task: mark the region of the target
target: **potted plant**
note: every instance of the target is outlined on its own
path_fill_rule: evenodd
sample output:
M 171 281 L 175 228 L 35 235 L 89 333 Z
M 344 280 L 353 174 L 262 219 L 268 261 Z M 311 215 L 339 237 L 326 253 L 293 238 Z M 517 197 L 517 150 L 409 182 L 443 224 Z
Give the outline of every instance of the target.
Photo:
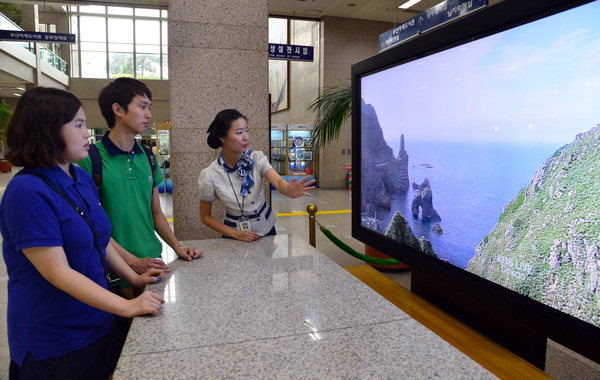
M 327 145 L 338 138 L 343 123 L 351 116 L 352 110 L 352 87 L 329 87 L 322 92 L 309 106 L 309 110 L 315 112 L 316 116 L 314 126 L 312 145 L 313 150 Z M 390 258 L 388 255 L 365 244 L 365 253 L 367 256 L 386 259 Z M 409 267 L 404 264 L 401 263 L 384 267 L 383 265 L 369 264 L 377 268 L 384 269 L 406 269 Z
M 351 87 L 329 87 L 322 92 L 309 106 L 309 110 L 313 111 L 316 115 L 314 125 L 312 145 L 313 150 L 327 145 L 338 138 L 342 124 L 351 116 L 352 91 Z
M 4 151 L 4 130 L 8 123 L 10 119 L 12 113 L 9 109 L 7 104 L 4 99 L 0 99 L 0 172 L 9 172 L 12 170 L 12 166 L 8 160 L 4 159 L 3 153 Z

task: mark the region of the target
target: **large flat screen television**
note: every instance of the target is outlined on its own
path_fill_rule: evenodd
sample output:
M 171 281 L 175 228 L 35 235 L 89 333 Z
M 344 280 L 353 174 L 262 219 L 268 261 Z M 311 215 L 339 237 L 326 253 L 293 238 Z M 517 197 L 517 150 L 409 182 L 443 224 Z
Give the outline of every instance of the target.
M 542 368 L 547 337 L 599 362 L 600 358 L 600 176 L 600 1 L 506 0 L 413 39 L 352 66 L 353 110 L 353 236 L 413 267 L 413 290 Z

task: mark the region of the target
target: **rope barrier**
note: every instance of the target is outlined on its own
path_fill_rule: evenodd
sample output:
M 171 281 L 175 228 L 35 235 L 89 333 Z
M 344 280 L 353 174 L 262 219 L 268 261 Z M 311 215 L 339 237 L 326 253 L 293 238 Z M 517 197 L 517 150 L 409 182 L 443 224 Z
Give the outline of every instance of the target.
M 399 264 L 401 263 L 398 260 L 394 259 L 386 259 L 371 257 L 356 251 L 338 238 L 330 231 L 323 226 L 317 221 L 316 221 L 322 233 L 334 244 L 345 252 L 356 258 L 357 258 L 371 264 L 383 266 L 387 266 Z

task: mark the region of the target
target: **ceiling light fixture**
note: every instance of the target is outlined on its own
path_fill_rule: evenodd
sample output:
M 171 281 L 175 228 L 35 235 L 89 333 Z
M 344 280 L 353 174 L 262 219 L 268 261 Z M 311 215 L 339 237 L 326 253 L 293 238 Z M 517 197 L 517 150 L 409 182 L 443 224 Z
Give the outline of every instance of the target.
M 410 0 L 398 6 L 398 8 L 403 9 L 407 9 L 421 1 L 422 0 Z

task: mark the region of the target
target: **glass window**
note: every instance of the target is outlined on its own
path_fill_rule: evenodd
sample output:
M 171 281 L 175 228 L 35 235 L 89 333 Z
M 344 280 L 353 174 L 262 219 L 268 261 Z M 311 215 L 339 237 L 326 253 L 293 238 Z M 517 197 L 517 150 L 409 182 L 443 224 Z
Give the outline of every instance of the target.
M 161 13 L 161 17 L 165 19 L 168 18 L 168 11 L 166 10 L 162 10 Z
M 70 33 L 77 34 L 78 34 L 78 17 L 76 16 L 71 16 L 70 19 L 71 22 L 70 27 Z
M 315 21 L 299 20 L 293 20 L 291 23 L 291 27 L 292 31 L 291 33 L 293 38 L 291 42 L 295 45 L 299 45 L 314 46 L 315 42 L 313 36 L 313 26 L 318 25 Z
M 165 46 L 164 50 L 162 51 L 166 52 L 166 46 L 168 46 L 168 22 L 164 21 L 162 23 L 161 33 L 162 31 L 162 38 L 161 42 L 163 46 Z
M 135 15 L 138 16 L 156 17 L 160 17 L 160 10 L 156 9 L 136 8 L 135 11 Z
M 71 63 L 71 77 L 79 78 L 79 52 L 76 48 L 72 50 Z
M 268 43 L 288 44 L 288 20 L 280 18 L 269 18 L 268 23 L 268 30 L 269 38 Z
M 79 45 L 74 43 L 71 47 L 71 77 L 75 77 L 78 78 L 80 74 L 79 69 Z M 70 16 L 70 33 L 78 35 L 79 34 L 78 29 L 78 16 Z M 71 9 L 76 7 L 70 7 Z
M 167 17 L 168 13 L 159 9 L 123 7 L 115 6 L 83 6 L 79 7 L 68 7 L 72 14 L 70 18 L 72 32 L 78 35 L 78 45 L 71 45 L 72 57 L 72 76 L 88 78 L 112 78 L 124 76 L 151 79 L 163 79 L 168 77 L 167 56 L 168 22 L 162 17 Z
M 160 54 L 136 54 L 136 77 L 140 79 L 160 79 Z
M 133 44 L 133 19 L 112 18 L 108 18 L 108 41 L 110 42 L 129 43 Z
M 80 16 L 80 34 L 79 39 L 80 41 L 95 42 L 106 42 L 106 20 L 104 17 L 86 16 Z
M 106 14 L 106 7 L 104 6 L 90 5 L 86 5 L 88 6 L 80 6 L 79 8 L 79 12 L 82 13 Z
M 133 44 L 121 43 L 109 43 L 108 48 L 109 48 L 109 52 L 129 52 L 133 53 L 134 49 L 134 45 Z
M 81 72 L 83 78 L 107 78 L 106 57 L 106 52 L 95 52 L 81 51 Z
M 167 54 L 163 54 L 162 57 L 162 73 L 163 79 L 168 79 L 168 56 Z
M 149 20 L 136 20 L 135 25 L 136 28 L 135 33 L 135 40 L 136 44 L 160 44 L 160 28 L 159 21 Z
M 122 7 L 108 6 L 107 9 L 107 13 L 111 15 L 133 15 L 133 8 Z
M 133 68 L 134 57 L 133 53 L 119 52 L 110 52 L 109 55 L 109 78 L 126 77 L 134 77 L 134 73 Z
M 160 53 L 160 45 L 138 44 L 136 46 L 136 52 L 139 53 Z
M 91 42 L 81 42 L 80 47 L 81 51 L 106 51 L 106 45 L 105 43 Z

